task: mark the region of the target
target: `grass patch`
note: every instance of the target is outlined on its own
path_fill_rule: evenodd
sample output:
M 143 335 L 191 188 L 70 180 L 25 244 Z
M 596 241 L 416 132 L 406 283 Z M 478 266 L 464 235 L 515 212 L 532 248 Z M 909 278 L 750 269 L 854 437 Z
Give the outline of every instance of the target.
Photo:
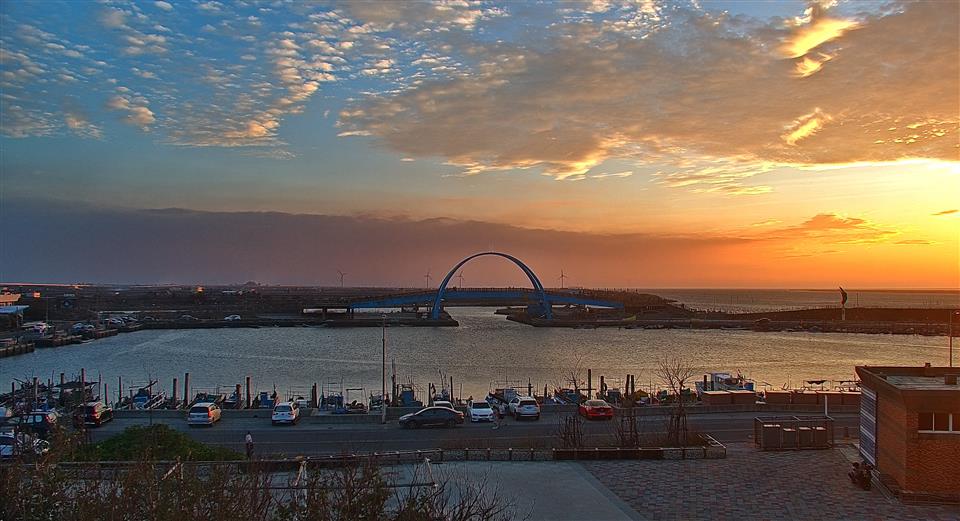
M 243 454 L 227 448 L 207 445 L 194 440 L 188 436 L 163 424 L 156 424 L 151 426 L 131 426 L 119 434 L 96 444 L 90 444 L 80 447 L 73 459 L 80 461 L 117 461 L 140 460 L 172 460 L 179 458 L 183 461 L 231 461 L 244 459 Z

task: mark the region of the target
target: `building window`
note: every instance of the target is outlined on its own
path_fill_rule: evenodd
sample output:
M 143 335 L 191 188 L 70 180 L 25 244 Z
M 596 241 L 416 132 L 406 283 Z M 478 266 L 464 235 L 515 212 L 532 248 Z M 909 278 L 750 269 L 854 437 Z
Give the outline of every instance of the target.
M 951 432 L 960 433 L 960 413 L 930 412 L 922 412 L 918 414 L 918 432 Z

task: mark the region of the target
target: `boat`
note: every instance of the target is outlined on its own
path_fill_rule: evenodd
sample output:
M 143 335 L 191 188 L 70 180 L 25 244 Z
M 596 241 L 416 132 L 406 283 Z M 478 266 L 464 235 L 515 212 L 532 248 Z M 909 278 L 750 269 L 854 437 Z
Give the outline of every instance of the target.
M 746 378 L 739 372 L 734 376 L 729 373 L 723 372 L 713 372 L 705 374 L 703 380 L 696 382 L 696 391 L 698 396 L 707 391 L 725 391 L 743 390 L 754 391 L 754 382 Z
M 555 388 L 554 395 L 555 400 L 563 404 L 580 404 L 588 398 L 576 390 L 568 388 L 561 388 L 556 390 Z
M 222 408 L 227 409 L 239 409 L 243 407 L 244 400 L 239 391 L 234 390 L 229 396 L 225 398 L 222 404 Z
M 219 393 L 197 392 L 194 399 L 190 404 L 192 406 L 198 403 L 213 403 L 223 408 L 226 400 L 225 396 Z
M 158 382 L 154 380 L 147 385 L 138 389 L 132 400 L 133 408 L 139 410 L 150 410 L 159 408 L 165 402 L 165 394 L 162 390 L 155 392 L 151 389 Z

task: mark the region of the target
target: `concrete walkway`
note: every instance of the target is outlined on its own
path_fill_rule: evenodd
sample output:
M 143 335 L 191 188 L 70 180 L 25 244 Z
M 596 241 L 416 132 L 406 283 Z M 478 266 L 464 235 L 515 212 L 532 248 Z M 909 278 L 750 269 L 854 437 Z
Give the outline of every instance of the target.
M 721 519 L 874 520 L 916 520 L 943 521 L 960 519 L 960 508 L 953 506 L 909 506 L 884 496 L 877 486 L 866 492 L 851 484 L 847 475 L 851 465 L 840 449 L 814 451 L 760 452 L 750 444 L 728 444 L 728 458 L 723 460 L 651 461 L 599 461 L 583 463 L 601 482 L 646 518 L 662 520 Z
M 447 480 L 458 485 L 483 483 L 487 492 L 498 494 L 515 504 L 514 518 L 535 521 L 623 521 L 643 519 L 626 503 L 604 486 L 581 464 L 572 462 L 453 462 L 431 465 L 437 481 Z M 423 476 L 413 476 L 413 466 L 395 467 L 400 474 L 396 481 L 402 483 L 406 480 L 422 480 Z

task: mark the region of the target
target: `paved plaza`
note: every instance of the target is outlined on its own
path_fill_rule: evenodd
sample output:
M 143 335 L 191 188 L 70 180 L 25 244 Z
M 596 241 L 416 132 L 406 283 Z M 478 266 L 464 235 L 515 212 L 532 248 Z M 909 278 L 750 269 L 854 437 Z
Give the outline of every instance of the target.
M 960 520 L 960 508 L 941 506 L 907 506 L 887 497 L 876 487 L 866 492 L 851 484 L 847 475 L 853 450 L 762 452 L 755 449 L 752 444 L 728 444 L 728 458 L 721 460 L 583 462 L 584 466 L 602 483 L 636 511 L 641 518 L 656 520 L 685 519 L 738 519 L 863 520 Z

